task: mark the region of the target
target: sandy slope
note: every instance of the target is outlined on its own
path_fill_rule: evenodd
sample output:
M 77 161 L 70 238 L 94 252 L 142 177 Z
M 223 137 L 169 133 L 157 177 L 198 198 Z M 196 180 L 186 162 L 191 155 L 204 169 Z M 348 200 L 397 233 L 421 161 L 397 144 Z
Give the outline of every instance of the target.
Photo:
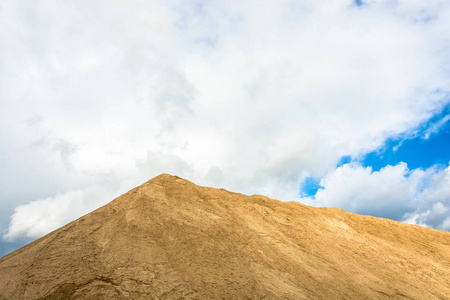
M 247 196 L 217 189 L 202 187 L 174 176 L 163 174 L 134 189 L 101 208 L 0 259 L 0 299 L 382 299 L 450 299 L 450 233 L 396 222 L 388 220 L 353 214 L 337 209 L 309 207 L 295 202 L 281 202 L 261 196 Z

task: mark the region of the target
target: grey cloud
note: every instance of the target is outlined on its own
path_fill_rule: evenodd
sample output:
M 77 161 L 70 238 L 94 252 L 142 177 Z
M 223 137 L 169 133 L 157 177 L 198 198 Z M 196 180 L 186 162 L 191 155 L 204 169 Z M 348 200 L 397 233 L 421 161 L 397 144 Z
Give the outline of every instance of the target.
M 419 214 L 416 220 L 417 223 L 426 225 L 433 228 L 450 231 L 449 220 L 450 222 L 450 210 L 447 206 L 440 202 L 436 202 L 428 210 Z M 446 204 L 449 205 L 449 203 Z
M 223 181 L 224 181 L 225 177 L 225 175 L 220 168 L 216 166 L 211 166 L 213 167 L 210 167 L 204 178 L 206 182 L 207 182 L 214 186 L 220 186 Z
M 62 139 L 61 139 L 54 143 L 53 148 L 54 150 L 58 152 L 65 167 L 68 171 L 72 171 L 72 166 L 70 162 L 70 157 L 76 150 L 76 146 Z
M 159 152 L 148 152 L 146 159 L 142 161 L 138 161 L 136 164 L 137 170 L 144 176 L 148 179 L 160 174 L 165 173 L 176 174 L 183 177 L 192 177 L 193 169 L 191 165 L 178 156 L 173 154 L 167 154 Z

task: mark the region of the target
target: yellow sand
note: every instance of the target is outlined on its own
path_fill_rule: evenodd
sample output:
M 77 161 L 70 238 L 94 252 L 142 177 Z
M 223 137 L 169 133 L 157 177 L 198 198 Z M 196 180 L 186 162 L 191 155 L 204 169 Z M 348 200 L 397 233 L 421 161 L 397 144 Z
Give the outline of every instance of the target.
M 220 189 L 202 187 L 174 176 L 163 174 L 134 189 L 95 211 L 0 259 L 0 299 L 327 299 L 450 299 L 450 233 L 373 217 L 357 215 L 334 208 L 312 208 L 296 202 L 282 202 L 262 196 L 247 196 Z

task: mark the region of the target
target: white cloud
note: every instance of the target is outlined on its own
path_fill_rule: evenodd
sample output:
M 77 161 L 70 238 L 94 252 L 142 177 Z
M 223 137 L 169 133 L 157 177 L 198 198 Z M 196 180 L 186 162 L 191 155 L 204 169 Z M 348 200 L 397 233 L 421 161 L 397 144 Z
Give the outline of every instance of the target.
M 48 0 L 33 2 L 19 0 L 0 2 L 0 107 L 0 205 L 12 214 L 14 207 L 37 199 L 54 198 L 58 191 L 65 193 L 97 186 L 106 189 L 117 187 L 130 188 L 162 172 L 174 172 L 200 184 L 219 184 L 227 189 L 251 194 L 258 193 L 281 199 L 295 200 L 300 180 L 307 175 L 324 177 L 343 155 L 357 156 L 377 148 L 389 137 L 408 132 L 427 120 L 448 102 L 449 70 L 450 3 L 444 2 L 372 1 L 358 8 L 349 1 L 76 1 L 56 2 Z M 1 225 L 5 227 L 8 221 L 2 216 Z
M 87 213 L 88 213 L 112 200 L 114 195 L 111 191 L 106 191 L 100 188 L 91 187 L 86 190 L 69 192 L 64 194 L 58 194 L 53 197 L 37 200 L 27 204 L 16 207 L 15 211 L 11 218 L 11 222 L 9 227 L 3 238 L 9 241 L 14 241 L 18 238 L 37 238 L 46 234 Z
M 321 180 L 320 184 L 323 188 L 318 190 L 314 200 L 310 198 L 303 198 L 303 202 L 315 206 L 339 207 L 345 210 L 361 214 L 365 214 L 418 224 L 444 230 L 449 230 L 450 214 L 450 166 L 444 169 L 433 167 L 425 170 L 417 169 L 409 171 L 405 163 L 401 163 L 395 166 L 387 166 L 379 171 L 373 172 L 371 168 L 355 164 L 345 164 L 329 174 Z
M 433 135 L 439 132 L 446 124 L 450 119 L 450 115 L 446 115 L 441 119 L 434 123 L 430 125 L 424 133 L 423 135 L 423 139 L 428 139 Z

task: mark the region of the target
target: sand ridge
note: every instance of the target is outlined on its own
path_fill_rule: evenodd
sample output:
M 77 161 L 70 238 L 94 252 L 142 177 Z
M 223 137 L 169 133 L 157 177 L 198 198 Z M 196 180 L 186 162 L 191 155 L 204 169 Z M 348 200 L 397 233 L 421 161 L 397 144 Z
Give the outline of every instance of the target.
M 313 208 L 297 202 L 283 202 L 256 195 L 247 196 L 218 189 L 198 186 L 179 177 L 163 174 L 121 196 L 93 212 L 0 259 L 0 299 L 450 299 L 450 233 L 373 217 L 354 214 L 335 208 Z

